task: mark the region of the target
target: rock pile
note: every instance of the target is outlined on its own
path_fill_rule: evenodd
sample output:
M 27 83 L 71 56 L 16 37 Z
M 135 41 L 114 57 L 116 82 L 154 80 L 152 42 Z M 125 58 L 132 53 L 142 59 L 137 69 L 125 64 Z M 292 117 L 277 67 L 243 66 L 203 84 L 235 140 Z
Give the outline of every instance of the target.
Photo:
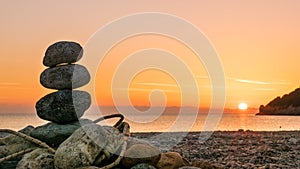
M 161 153 L 160 149 L 143 140 L 130 137 L 129 124 L 123 121 L 124 117 L 120 114 L 116 114 L 102 117 L 94 121 L 86 119 L 81 119 L 84 113 L 89 107 L 91 103 L 91 98 L 88 92 L 78 90 L 74 90 L 87 84 L 90 80 L 90 76 L 88 71 L 83 65 L 75 64 L 82 56 L 82 48 L 78 43 L 62 41 L 52 44 L 46 51 L 43 63 L 48 68 L 41 73 L 40 78 L 40 82 L 45 88 L 58 90 L 41 98 L 36 104 L 37 114 L 40 118 L 51 122 L 35 128 L 31 126 L 21 131 L 24 135 L 17 132 L 9 132 L 16 135 L 9 135 L 4 138 L 0 138 L 0 168 L 13 169 L 97 169 L 118 169 L 122 168 L 133 169 L 143 168 L 156 169 L 178 169 L 184 166 L 188 166 L 189 162 L 176 152 L 169 152 Z M 102 126 L 95 123 L 113 117 L 118 117 L 121 119 L 113 126 Z M 12 162 L 8 160 L 15 158 Z M 14 153 L 14 157 L 10 156 Z
M 90 80 L 90 76 L 88 71 L 85 67 L 78 64 L 72 64 L 82 58 L 83 51 L 82 48 L 78 43 L 72 42 L 61 41 L 53 44 L 47 49 L 43 60 L 43 64 L 49 68 L 43 71 L 40 76 L 40 83 L 45 87 L 51 89 L 55 89 L 59 91 L 50 93 L 39 100 L 36 104 L 36 109 L 38 116 L 42 119 L 54 122 L 60 124 L 67 124 L 78 120 L 84 113 L 89 107 L 91 103 L 91 99 L 90 94 L 84 91 L 72 90 L 81 87 L 87 84 Z

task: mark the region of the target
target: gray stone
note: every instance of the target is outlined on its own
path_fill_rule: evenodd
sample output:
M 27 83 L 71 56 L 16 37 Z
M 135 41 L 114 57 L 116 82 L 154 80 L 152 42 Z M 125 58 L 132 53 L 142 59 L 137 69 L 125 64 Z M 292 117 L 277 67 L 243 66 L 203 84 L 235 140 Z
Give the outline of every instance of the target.
M 81 119 L 80 121 L 76 121 L 69 124 L 61 125 L 63 124 L 58 124 L 51 122 L 41 126 L 36 127 L 29 135 L 40 140 L 44 142 L 53 147 L 57 147 L 71 135 L 72 135 L 73 132 L 83 125 L 90 123 L 92 123 L 92 121 L 87 119 Z
M 13 154 L 17 152 L 25 150 L 29 148 L 33 148 L 37 146 L 36 145 L 30 142 L 24 142 L 22 143 L 13 143 L 6 145 L 0 146 L 0 158 L 2 158 L 9 155 Z
M 140 163 L 146 163 L 152 165 L 156 165 L 156 164 L 159 160 L 161 156 L 161 153 L 159 149 L 155 147 L 148 144 L 134 144 L 125 152 L 124 157 L 121 162 L 124 167 L 126 168 L 130 168 Z
M 59 41 L 61 42 L 57 42 L 47 48 L 43 61 L 44 66 L 53 67 L 59 64 L 68 63 L 72 63 L 76 62 L 81 59 L 81 58 L 83 54 L 83 50 L 79 43 L 75 43 L 77 42 Z
M 93 123 L 89 124 L 83 126 L 75 131 L 71 136 L 60 145 L 56 151 L 54 158 L 54 164 L 56 169 L 71 169 L 88 166 L 92 166 L 95 161 L 96 161 L 97 157 L 106 145 L 107 144 L 106 135 L 106 130 L 101 126 Z
M 68 65 L 64 65 L 47 69 L 42 72 L 40 76 L 40 82 L 44 87 L 52 89 L 56 89 L 60 90 L 65 89 L 73 89 L 81 87 L 87 84 L 90 80 L 90 75 L 88 71 L 84 66 L 76 64 L 70 64 Z
M 155 169 L 157 168 L 153 166 L 145 163 L 141 163 L 136 165 L 132 167 L 130 168 L 132 169 Z
M 7 156 L 20 151 L 25 150 L 29 148 L 33 148 L 37 146 L 31 142 L 28 141 L 21 137 L 10 134 L 0 140 L 0 158 Z M 29 135 L 32 131 L 35 128 L 32 126 L 28 126 L 18 131 L 24 134 Z
M 18 136 L 10 134 L 7 135 L 3 138 L 0 139 L 0 146 L 3 145 L 14 144 L 27 142 L 28 141 Z M 18 131 L 24 134 L 29 135 L 32 131 L 34 128 L 34 127 L 29 125 L 29 126 L 26 127 Z
M 71 122 L 73 121 L 77 121 L 84 113 L 89 107 L 91 103 L 91 98 L 89 94 L 89 93 L 83 91 L 69 90 L 60 90 L 60 91 L 52 93 L 49 94 L 40 99 L 36 104 L 36 109 L 38 116 L 42 119 L 52 121 L 56 123 L 62 124 L 66 124 Z
M 17 169 L 54 169 L 54 165 L 53 161 L 54 155 L 49 153 L 47 149 L 43 149 L 39 148 L 31 152 L 24 155 L 21 161 L 20 160 L 16 168 Z

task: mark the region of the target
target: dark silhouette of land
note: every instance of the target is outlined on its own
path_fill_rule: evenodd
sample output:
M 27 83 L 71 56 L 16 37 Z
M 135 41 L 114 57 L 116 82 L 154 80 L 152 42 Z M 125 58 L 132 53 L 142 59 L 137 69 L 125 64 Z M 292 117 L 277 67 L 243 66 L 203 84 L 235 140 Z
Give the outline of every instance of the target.
M 279 97 L 279 96 L 274 99 L 265 106 L 263 105 L 260 106 L 258 115 L 300 115 L 300 88 L 297 88 L 297 89 L 293 91 L 288 94 L 283 95 L 285 96 Z

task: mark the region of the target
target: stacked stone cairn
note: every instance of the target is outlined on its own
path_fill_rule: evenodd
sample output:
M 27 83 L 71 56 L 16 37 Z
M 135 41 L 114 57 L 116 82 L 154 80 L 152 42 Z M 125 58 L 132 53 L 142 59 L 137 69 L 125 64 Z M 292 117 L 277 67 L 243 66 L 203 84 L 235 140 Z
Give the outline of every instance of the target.
M 78 90 L 74 90 L 87 84 L 90 80 L 90 76 L 88 71 L 84 66 L 74 63 L 81 59 L 83 53 L 83 49 L 78 43 L 62 41 L 52 44 L 46 51 L 43 63 L 48 68 L 41 73 L 40 78 L 40 82 L 45 88 L 58 90 L 41 98 L 36 104 L 37 115 L 42 119 L 49 121 L 48 123 L 37 127 L 29 126 L 17 132 L 11 131 L 14 135 L 9 135 L 3 138 L 0 137 L 0 169 L 69 169 L 120 169 L 124 168 L 129 169 L 193 169 L 197 167 L 189 167 L 189 162 L 176 152 L 166 152 L 162 153 L 159 148 L 143 140 L 130 137 L 129 124 L 123 121 L 124 117 L 121 114 L 109 115 L 110 117 L 122 117 L 114 126 L 102 126 L 95 123 L 108 118 L 108 116 L 102 117 L 94 121 L 86 119 L 81 119 L 84 113 L 89 107 L 91 103 L 91 98 L 88 92 Z M 5 128 L 4 132 L 10 132 Z
M 91 98 L 88 92 L 77 90 L 72 90 L 81 87 L 87 84 L 90 80 L 90 75 L 88 71 L 84 66 L 74 63 L 81 59 L 83 54 L 83 49 L 78 43 L 72 42 L 61 41 L 53 44 L 47 49 L 43 60 L 43 64 L 49 68 L 43 71 L 40 76 L 40 83 L 46 88 L 58 90 L 58 91 L 49 94 L 40 99 L 36 104 L 37 115 L 42 119 L 54 122 L 60 124 L 67 124 L 78 120 L 84 113 L 89 107 L 91 103 Z

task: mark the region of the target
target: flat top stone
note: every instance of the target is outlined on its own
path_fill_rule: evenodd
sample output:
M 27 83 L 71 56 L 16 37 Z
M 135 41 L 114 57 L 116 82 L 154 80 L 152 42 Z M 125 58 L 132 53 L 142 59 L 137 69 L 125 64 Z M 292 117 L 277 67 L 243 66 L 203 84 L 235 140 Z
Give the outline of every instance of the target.
M 48 47 L 45 53 L 45 55 L 43 59 L 43 64 L 48 67 L 53 67 L 60 64 L 68 63 L 72 63 L 76 62 L 81 59 L 81 58 L 83 54 L 83 49 L 80 44 L 79 44 L 75 42 L 65 41 L 61 41 L 53 44 Z

